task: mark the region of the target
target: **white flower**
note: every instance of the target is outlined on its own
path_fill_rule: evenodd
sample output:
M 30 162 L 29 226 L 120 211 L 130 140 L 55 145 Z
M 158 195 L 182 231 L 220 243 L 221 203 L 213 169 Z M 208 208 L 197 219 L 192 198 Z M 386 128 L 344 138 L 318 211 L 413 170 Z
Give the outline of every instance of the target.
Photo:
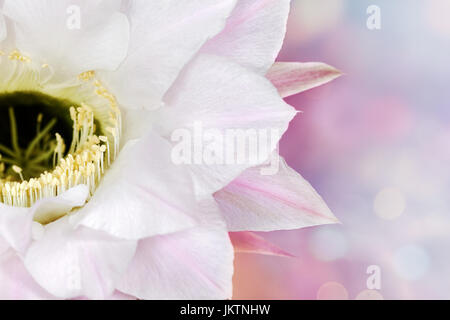
M 311 186 L 283 162 L 277 176 L 260 175 L 261 161 L 255 164 L 174 164 L 171 156 L 174 145 L 170 135 L 179 128 L 192 128 L 197 121 L 221 134 L 229 129 L 277 129 L 283 133 L 296 113 L 282 98 L 334 79 L 339 71 L 322 64 L 273 64 L 282 44 L 289 7 L 289 0 L 139 0 L 133 1 L 103 0 L 5 0 L 0 14 L 0 155 L 0 298 L 123 298 L 123 294 L 144 299 L 223 299 L 231 297 L 234 252 L 228 232 L 292 229 L 337 221 Z M 250 233 L 231 233 L 236 248 L 275 253 L 277 249 Z M 275 149 L 267 147 L 260 159 L 268 159 Z

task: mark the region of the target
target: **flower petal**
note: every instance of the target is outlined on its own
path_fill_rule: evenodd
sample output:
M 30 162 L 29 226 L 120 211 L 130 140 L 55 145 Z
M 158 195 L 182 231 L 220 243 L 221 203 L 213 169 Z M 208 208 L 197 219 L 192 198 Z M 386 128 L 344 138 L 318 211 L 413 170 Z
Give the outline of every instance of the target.
M 172 84 L 181 70 L 191 59 L 206 41 L 221 31 L 225 25 L 226 20 L 235 4 L 235 0 L 171 0 L 159 1 L 135 0 L 131 2 L 126 11 L 131 23 L 131 37 L 129 54 L 127 58 L 117 71 L 110 73 L 103 73 L 101 76 L 118 98 L 119 102 L 127 108 L 141 109 L 145 108 L 154 109 L 159 107 L 163 96 Z
M 124 109 L 122 112 L 122 121 L 123 133 L 121 139 L 121 143 L 124 145 L 130 140 L 138 139 L 144 137 L 152 129 L 154 121 L 154 111 L 149 110 L 145 110 Z
M 19 252 L 24 252 L 31 240 L 31 229 L 33 218 L 31 209 L 8 206 L 0 202 L 0 239 L 3 239 L 10 247 Z
M 175 135 L 186 129 L 193 139 L 201 138 L 200 146 L 194 146 L 193 159 L 181 163 L 193 173 L 197 194 L 209 195 L 225 186 L 247 168 L 265 162 L 276 148 L 279 140 L 296 113 L 295 109 L 285 103 L 271 83 L 265 78 L 246 69 L 222 57 L 207 55 L 199 55 L 185 70 L 166 96 L 167 106 L 157 111 L 157 123 L 161 123 L 159 130 L 164 137 L 173 141 L 174 146 L 179 145 L 180 141 L 174 141 Z M 206 148 L 219 151 L 220 155 L 212 161 L 205 159 Z M 236 136 L 243 132 L 245 150 L 239 153 Z M 205 142 L 207 133 L 217 133 L 219 139 Z M 254 134 L 258 145 L 254 148 L 250 146 L 249 132 Z M 244 161 L 238 161 L 237 153 Z
M 57 197 L 45 199 L 37 203 L 33 208 L 33 214 L 34 220 L 42 224 L 47 224 L 56 220 L 60 218 L 70 212 L 75 208 L 80 207 L 85 204 L 88 199 L 89 195 L 89 188 L 85 185 L 79 185 L 74 187 L 63 193 Z
M 129 295 L 127 295 L 116 290 L 113 294 L 105 299 L 106 300 L 137 300 L 137 298 Z M 81 300 L 79 301 L 86 300 L 90 300 L 86 297 L 79 297 L 73 300 Z
M 252 232 L 230 232 L 229 234 L 236 253 L 252 253 L 266 255 L 288 257 L 294 257 L 290 254 L 266 240 L 262 237 Z
M 32 226 L 33 220 L 43 223 L 47 223 L 55 220 L 70 212 L 73 208 L 78 207 L 84 204 L 88 198 L 89 192 L 88 188 L 83 185 L 79 185 L 65 192 L 57 197 L 47 198 L 37 202 L 32 208 L 23 208 L 10 206 L 0 203 L 0 237 L 4 239 L 11 247 L 20 253 L 24 253 L 26 249 L 29 245 L 32 237 Z
M 55 299 L 55 297 L 51 295 L 38 285 L 25 268 L 22 261 L 17 254 L 11 250 L 0 255 L 0 299 L 5 300 L 33 300 L 37 299 L 41 300 L 46 299 Z
M 98 232 L 81 227 L 75 229 L 69 222 L 68 217 L 64 217 L 46 226 L 45 232 L 42 238 L 32 244 L 28 250 L 24 260 L 26 268 L 37 282 L 44 288 L 53 295 L 60 298 L 73 298 L 81 296 L 85 296 L 91 299 L 103 299 L 109 297 L 114 291 L 116 283 L 123 275 L 136 250 L 136 242 L 119 240 Z
M 233 249 L 227 233 L 225 225 L 214 201 L 209 201 L 208 206 L 202 206 L 202 224 L 189 230 L 168 235 L 154 237 L 140 241 L 136 255 L 122 283 L 118 286 L 119 290 L 142 299 L 231 299 L 232 291 L 233 259 L 234 258 Z
M 5 20 L 1 12 L 0 13 L 0 42 L 1 42 L 5 39 L 7 35 L 6 24 Z
M 307 63 L 285 62 L 276 62 L 269 71 L 266 76 L 276 87 L 283 98 L 311 89 L 329 82 L 343 75 L 340 71 L 326 64 L 313 62 Z
M 130 141 L 122 150 L 106 174 L 91 200 L 81 209 L 79 214 L 72 218 L 74 222 L 94 229 L 103 231 L 120 238 L 129 239 L 139 239 L 178 231 L 192 227 L 196 224 L 194 216 L 197 209 L 195 196 L 192 191 L 192 180 L 184 169 L 173 165 L 170 156 L 170 147 L 169 143 L 157 135 L 151 133 L 138 141 Z
M 214 195 L 221 208 L 230 231 L 267 231 L 297 229 L 316 225 L 338 223 L 338 222 L 322 199 L 307 181 L 302 178 L 296 171 L 288 167 L 282 158 L 277 175 L 262 175 L 259 167 L 249 169 L 222 190 Z
M 113 294 L 113 295 L 107 298 L 107 300 L 137 300 L 137 298 L 129 295 L 127 295 L 121 292 L 116 290 Z
M 232 60 L 261 74 L 265 74 L 270 67 L 274 62 L 281 48 L 286 30 L 286 26 L 290 5 L 290 0 L 239 0 L 237 5 L 228 21 L 224 30 L 217 36 L 208 42 L 201 52 L 215 54 L 231 58 Z
M 73 0 L 23 0 L 19 1 L 5 0 L 4 13 L 15 22 L 16 45 L 18 49 L 43 63 L 49 64 L 57 71 L 59 76 L 75 76 L 83 72 L 91 70 L 115 70 L 127 55 L 129 35 L 129 23 L 127 17 L 119 12 L 121 1 L 115 0 L 78 0 L 75 5 Z
M 0 237 L 0 255 L 1 255 L 9 250 L 10 250 L 10 246 L 9 245 L 5 240 Z

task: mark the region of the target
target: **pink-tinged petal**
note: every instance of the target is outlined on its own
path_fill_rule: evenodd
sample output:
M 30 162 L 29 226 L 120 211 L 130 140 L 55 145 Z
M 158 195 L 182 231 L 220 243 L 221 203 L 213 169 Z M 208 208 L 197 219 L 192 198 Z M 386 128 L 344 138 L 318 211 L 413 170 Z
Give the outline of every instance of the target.
M 155 118 L 161 127 L 160 131 L 162 135 L 172 142 L 174 146 L 180 145 L 180 141 L 175 139 L 178 132 L 185 130 L 194 139 L 200 138 L 200 145 L 203 144 L 203 148 L 199 147 L 193 139 L 189 145 L 193 151 L 189 159 L 190 163 L 181 163 L 182 168 L 188 168 L 193 174 L 197 194 L 209 195 L 225 186 L 247 168 L 264 163 L 276 148 L 279 140 L 296 114 L 295 110 L 281 99 L 277 91 L 266 78 L 222 57 L 209 55 L 199 55 L 184 71 L 166 97 L 167 105 L 156 112 Z M 238 131 L 243 132 L 253 132 L 258 135 L 256 148 L 250 147 L 248 138 L 245 142 L 246 150 L 240 154 L 244 159 L 239 163 L 237 155 L 239 149 L 233 134 Z M 219 150 L 217 158 L 210 161 L 205 157 L 206 149 Z M 205 140 L 207 132 L 217 134 L 218 139 Z M 229 162 L 229 154 L 233 155 Z
M 4 239 L 0 237 L 0 255 L 1 255 L 9 250 L 10 250 L 10 246 Z
M 30 300 L 55 299 L 55 297 L 51 295 L 36 283 L 25 268 L 22 261 L 17 254 L 10 250 L 0 255 L 0 299 L 5 300 Z
M 70 212 L 74 208 L 81 206 L 85 203 L 89 195 L 89 191 L 86 186 L 80 185 L 65 192 L 57 197 L 47 198 L 37 202 L 32 208 L 24 208 L 9 206 L 0 203 L 0 238 L 2 238 L 14 249 L 20 253 L 24 253 L 26 249 L 29 245 L 32 237 L 32 224 L 33 220 L 43 223 L 47 223 L 55 220 Z
M 34 61 L 50 64 L 60 77 L 73 77 L 85 71 L 94 70 L 115 70 L 127 55 L 130 31 L 127 17 L 119 11 L 121 7 L 121 0 L 100 0 L 96 1 L 88 0 L 44 0 L 40 1 L 30 0 L 15 1 L 11 0 L 4 0 L 4 14 L 14 22 L 15 45 L 17 49 L 33 57 Z
M 230 231 L 265 231 L 297 229 L 317 225 L 339 223 L 323 200 L 308 182 L 304 179 L 294 170 L 288 167 L 284 160 L 280 159 L 279 171 L 273 175 L 261 175 L 261 166 L 249 169 L 222 190 L 215 194 L 215 198 L 221 208 Z
M 270 67 L 274 62 L 281 48 L 286 30 L 286 26 L 290 5 L 290 0 L 239 0 L 237 5 L 228 21 L 224 30 L 217 36 L 211 40 L 202 48 L 202 52 L 214 54 L 227 57 L 240 64 L 261 74 L 265 74 Z
M 111 296 L 106 299 L 109 300 L 137 300 L 137 298 L 133 296 L 125 294 L 121 292 L 116 290 Z
M 131 23 L 131 35 L 130 46 L 127 58 L 116 71 L 102 74 L 108 86 L 116 95 L 119 101 L 124 107 L 132 109 L 153 109 L 159 107 L 163 96 L 175 80 L 181 70 L 192 58 L 206 41 L 220 32 L 225 25 L 226 19 L 234 8 L 235 0 L 172 0 L 158 1 L 136 0 L 129 2 L 126 11 Z
M 283 98 L 320 86 L 333 80 L 343 75 L 340 71 L 326 64 L 313 62 L 307 63 L 285 62 L 276 62 L 268 72 L 266 76 L 274 85 L 278 90 L 280 94 Z
M 80 227 L 75 229 L 69 222 L 68 217 L 64 217 L 46 226 L 43 236 L 32 244 L 28 250 L 24 259 L 25 266 L 36 282 L 53 295 L 59 298 L 74 298 L 82 296 L 92 299 L 103 299 L 109 297 L 114 291 L 117 283 L 123 275 L 128 265 L 135 253 L 137 242 L 120 240 L 99 232 Z
M 196 224 L 195 214 L 198 210 L 191 179 L 188 173 L 180 167 L 174 165 L 171 159 L 171 146 L 167 141 L 155 134 L 150 133 L 139 141 L 129 141 L 107 172 L 92 198 L 72 219 L 73 223 L 109 233 L 115 237 L 132 240 L 170 233 L 190 228 Z
M 113 294 L 105 299 L 106 300 L 137 300 L 137 298 L 129 295 L 127 295 L 121 292 L 116 290 Z M 90 300 L 86 297 L 79 297 L 74 299 L 72 300 Z
M 236 253 L 252 253 L 256 254 L 276 256 L 288 257 L 292 257 L 294 256 L 266 240 L 262 237 L 252 232 L 230 232 L 229 234 Z
M 214 201 L 209 201 L 207 207 L 202 207 L 201 212 L 203 216 L 201 225 L 188 230 L 168 235 L 154 237 L 140 241 L 136 255 L 122 283 L 118 286 L 119 290 L 142 299 L 227 299 L 232 297 L 232 281 L 234 252 L 225 225 Z

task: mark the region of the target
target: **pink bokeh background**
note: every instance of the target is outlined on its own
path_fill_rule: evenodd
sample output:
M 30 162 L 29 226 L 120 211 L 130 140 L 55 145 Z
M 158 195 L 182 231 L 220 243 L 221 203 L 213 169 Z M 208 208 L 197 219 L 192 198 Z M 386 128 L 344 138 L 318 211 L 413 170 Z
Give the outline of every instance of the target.
M 235 299 L 345 299 L 368 298 L 401 299 L 450 299 L 450 155 L 450 18 L 450 0 L 371 0 L 293 0 L 285 44 L 279 57 L 279 61 L 322 61 L 341 69 L 346 75 L 327 85 L 287 99 L 289 103 L 302 112 L 292 123 L 281 144 L 281 152 L 289 164 L 310 181 L 343 224 L 283 232 L 261 233 L 264 237 L 294 254 L 296 259 L 242 254 L 236 256 Z M 377 4 L 381 10 L 381 30 L 368 30 L 366 8 Z M 367 292 L 368 266 L 376 266 L 380 269 L 381 289 Z

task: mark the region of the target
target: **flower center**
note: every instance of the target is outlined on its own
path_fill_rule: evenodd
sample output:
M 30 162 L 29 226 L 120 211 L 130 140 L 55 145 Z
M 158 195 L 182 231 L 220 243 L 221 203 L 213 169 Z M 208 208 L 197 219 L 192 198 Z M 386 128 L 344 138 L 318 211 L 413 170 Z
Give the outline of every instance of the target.
M 55 152 L 59 141 L 72 141 L 72 131 L 73 123 L 70 117 L 69 109 L 72 104 L 35 92 L 15 92 L 0 95 L 0 152 L 1 156 L 0 160 L 3 164 L 0 169 L 0 178 L 10 181 L 16 181 L 27 180 L 38 176 L 42 173 L 55 167 Z
M 92 195 L 100 181 L 104 172 L 114 159 L 119 148 L 121 117 L 115 98 L 95 78 L 95 73 L 91 71 L 81 74 L 78 78 L 62 83 L 51 82 L 51 76 L 44 76 L 49 66 L 37 66 L 28 58 L 24 57 L 16 51 L 0 60 L 0 69 L 7 72 L 6 80 L 0 79 L 0 201 L 8 205 L 23 207 L 30 207 L 38 200 L 48 197 L 54 197 L 75 186 L 82 184 L 87 185 Z

